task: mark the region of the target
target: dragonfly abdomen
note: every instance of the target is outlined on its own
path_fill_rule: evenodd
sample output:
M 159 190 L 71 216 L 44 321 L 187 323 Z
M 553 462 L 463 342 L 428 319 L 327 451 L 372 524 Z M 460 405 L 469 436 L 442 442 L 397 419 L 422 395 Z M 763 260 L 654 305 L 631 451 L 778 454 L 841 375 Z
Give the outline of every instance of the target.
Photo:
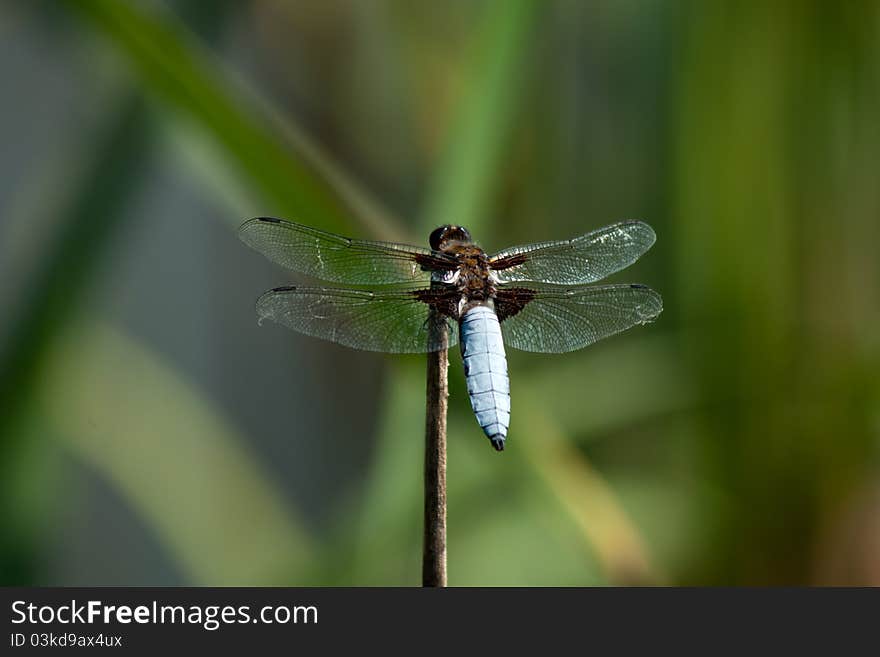
M 466 311 L 460 322 L 460 341 L 468 392 L 474 412 L 480 425 L 496 449 L 503 450 L 510 420 L 510 396 L 506 357 L 499 320 L 493 309 L 484 305 L 478 305 Z

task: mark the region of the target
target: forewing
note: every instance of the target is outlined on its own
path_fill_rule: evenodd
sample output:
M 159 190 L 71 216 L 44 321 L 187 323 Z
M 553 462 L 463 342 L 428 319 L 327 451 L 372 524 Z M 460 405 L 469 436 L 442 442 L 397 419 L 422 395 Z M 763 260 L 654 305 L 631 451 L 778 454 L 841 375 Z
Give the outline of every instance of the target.
M 398 289 L 378 292 L 325 288 L 282 287 L 271 290 L 257 300 L 257 310 L 260 321 L 270 319 L 306 335 L 332 341 L 345 346 L 362 350 L 395 353 L 422 353 L 441 349 L 444 345 L 430 329 L 430 323 L 436 317 L 448 327 L 448 347 L 457 344 L 457 322 L 439 313 L 454 305 L 454 292 L 420 288 Z
M 454 269 L 456 263 L 444 254 L 419 247 L 392 243 L 351 239 L 285 220 L 263 217 L 248 220 L 239 229 L 239 236 L 245 243 L 280 265 L 303 274 L 326 281 L 360 285 L 426 282 L 430 279 L 430 270 Z
M 510 248 L 490 256 L 490 263 L 500 283 L 530 281 L 566 285 L 584 284 L 598 281 L 632 264 L 654 244 L 656 237 L 652 228 L 643 222 L 633 221 L 611 225 L 570 240 L 538 243 Z
M 662 312 L 662 300 L 659 294 L 646 286 L 624 284 L 620 285 L 566 287 L 534 286 L 498 290 L 495 303 L 506 345 L 523 351 L 557 353 L 573 351 L 625 330 L 637 324 L 652 322 Z

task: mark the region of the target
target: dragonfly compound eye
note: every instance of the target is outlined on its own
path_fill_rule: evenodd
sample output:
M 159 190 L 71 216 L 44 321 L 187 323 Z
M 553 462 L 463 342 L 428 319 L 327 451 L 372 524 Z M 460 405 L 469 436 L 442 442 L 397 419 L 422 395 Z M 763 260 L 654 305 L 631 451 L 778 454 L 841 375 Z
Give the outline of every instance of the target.
M 429 244 L 433 250 L 441 250 L 447 245 L 452 242 L 467 243 L 471 243 L 472 239 L 471 235 L 467 229 L 463 227 L 451 225 L 443 225 L 434 230 L 429 237 Z

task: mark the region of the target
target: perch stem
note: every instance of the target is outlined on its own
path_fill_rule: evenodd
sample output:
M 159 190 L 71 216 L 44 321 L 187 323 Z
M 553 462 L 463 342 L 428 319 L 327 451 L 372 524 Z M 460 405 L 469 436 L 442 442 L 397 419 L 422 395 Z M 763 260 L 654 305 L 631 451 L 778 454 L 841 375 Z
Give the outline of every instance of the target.
M 425 587 L 445 587 L 447 583 L 446 526 L 446 464 L 448 380 L 448 330 L 445 322 L 436 317 L 429 323 L 432 334 L 432 343 L 441 345 L 438 350 L 428 353 L 427 367 L 426 410 L 425 488 L 423 562 L 422 580 Z

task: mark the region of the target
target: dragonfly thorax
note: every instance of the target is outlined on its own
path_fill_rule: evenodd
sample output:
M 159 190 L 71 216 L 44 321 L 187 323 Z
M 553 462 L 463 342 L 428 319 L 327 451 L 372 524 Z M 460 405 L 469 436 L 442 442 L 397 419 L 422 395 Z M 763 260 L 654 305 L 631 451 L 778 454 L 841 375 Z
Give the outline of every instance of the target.
M 458 244 L 445 251 L 454 255 L 459 263 L 455 283 L 463 298 L 469 302 L 482 302 L 491 298 L 495 293 L 495 280 L 492 274 L 488 256 L 481 248 L 473 244 Z

